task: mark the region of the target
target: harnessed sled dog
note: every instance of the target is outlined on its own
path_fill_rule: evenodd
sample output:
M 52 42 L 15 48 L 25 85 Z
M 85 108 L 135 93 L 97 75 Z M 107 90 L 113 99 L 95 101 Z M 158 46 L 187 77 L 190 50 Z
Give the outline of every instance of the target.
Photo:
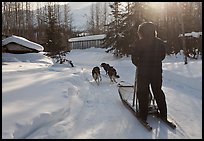
M 100 73 L 100 68 L 97 66 L 93 68 L 92 71 L 92 76 L 97 84 L 98 85 L 99 85 L 99 81 L 103 80 L 102 79 Z

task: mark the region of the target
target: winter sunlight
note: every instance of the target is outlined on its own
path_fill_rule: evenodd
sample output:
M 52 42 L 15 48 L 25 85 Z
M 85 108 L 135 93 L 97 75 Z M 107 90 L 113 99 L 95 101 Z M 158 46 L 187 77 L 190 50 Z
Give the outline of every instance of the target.
M 202 2 L 17 2 L 2 2 L 2 139 L 202 139 L 202 11 Z
M 165 2 L 149 2 L 149 5 L 154 8 L 158 8 L 159 9 L 164 6 Z
M 148 3 L 150 7 L 154 10 L 159 10 L 160 11 L 164 10 L 164 5 L 165 7 L 166 2 L 150 2 Z

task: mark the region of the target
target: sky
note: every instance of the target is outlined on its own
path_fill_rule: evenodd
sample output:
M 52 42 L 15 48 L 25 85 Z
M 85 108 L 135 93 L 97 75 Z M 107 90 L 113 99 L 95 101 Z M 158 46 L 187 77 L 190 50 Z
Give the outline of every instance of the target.
M 93 79 L 91 73 L 93 67 L 98 66 L 103 62 L 108 63 L 114 67 L 120 77 L 117 82 L 123 81 L 128 85 L 134 84 L 135 67 L 131 62 L 130 57 L 116 58 L 110 53 L 106 53 L 104 49 L 96 48 L 92 48 L 81 50 L 76 49 L 67 54 L 66 58 L 73 61 L 74 67 L 72 67 L 68 64 L 59 64 L 53 63 L 52 59 L 44 56 L 43 53 L 17 54 L 2 53 L 2 139 L 202 139 L 202 59 L 192 60 L 188 59 L 188 64 L 184 65 L 183 56 L 179 54 L 176 56 L 167 56 L 163 61 L 163 84 L 162 88 L 166 96 L 168 115 L 177 124 L 177 129 L 173 130 L 155 118 L 149 116 L 147 121 L 153 128 L 152 132 L 147 131 L 138 121 L 128 109 L 123 105 L 118 92 L 118 88 L 116 83 L 111 83 L 104 70 L 100 67 L 102 79 L 98 86 Z
M 73 21 L 73 23 L 72 23 L 74 27 L 78 30 L 85 30 L 86 28 L 86 23 L 88 14 L 89 16 L 90 10 L 89 12 L 91 4 L 96 3 L 98 2 L 54 2 L 61 5 L 63 5 L 69 3 L 69 7 L 70 5 Z M 160 12 L 163 10 L 164 2 L 149 2 L 150 5 L 155 11 Z M 41 7 L 45 5 L 46 3 L 47 2 L 31 2 L 33 10 L 36 10 L 37 8 L 37 3 L 39 3 L 39 7 L 40 5 Z M 126 2 L 121 2 L 121 4 L 126 5 Z M 105 2 L 101 2 L 99 3 L 103 3 Z
M 78 9 L 91 5 L 92 3 L 96 3 L 94 2 L 58 2 L 58 4 L 63 5 L 69 3 L 70 6 L 72 10 L 74 9 Z M 33 4 L 33 8 L 36 9 L 37 7 L 37 3 L 35 2 L 30 3 Z M 41 5 L 46 4 L 46 2 L 39 2 Z

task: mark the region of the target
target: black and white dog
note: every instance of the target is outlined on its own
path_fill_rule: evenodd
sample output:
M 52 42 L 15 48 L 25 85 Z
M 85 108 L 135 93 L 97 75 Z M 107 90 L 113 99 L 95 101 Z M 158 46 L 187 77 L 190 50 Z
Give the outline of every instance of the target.
M 101 65 L 100 66 L 105 70 L 106 74 L 107 75 L 108 75 L 111 81 L 112 82 L 116 82 L 117 84 L 116 79 L 116 78 L 120 78 L 119 74 L 118 76 L 117 73 L 117 72 L 115 68 L 113 68 L 113 66 L 108 65 L 110 64 L 105 63 L 101 63 Z
M 111 66 L 108 68 L 108 72 L 107 72 L 109 77 L 111 81 L 112 82 L 118 83 L 116 81 L 116 78 L 120 78 L 120 77 L 117 73 L 116 69 Z
M 110 66 L 109 64 L 105 63 L 101 63 L 100 67 L 101 66 L 105 71 L 107 76 L 108 73 L 108 70 Z
M 100 68 L 97 66 L 93 68 L 92 71 L 92 76 L 97 84 L 98 85 L 99 85 L 99 81 L 103 80 L 102 79 L 100 73 Z

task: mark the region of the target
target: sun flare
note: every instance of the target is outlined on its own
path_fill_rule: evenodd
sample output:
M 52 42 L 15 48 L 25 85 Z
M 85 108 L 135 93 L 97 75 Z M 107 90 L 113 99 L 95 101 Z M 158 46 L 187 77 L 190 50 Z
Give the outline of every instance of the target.
M 165 2 L 149 2 L 149 4 L 152 8 L 157 9 L 163 9 L 164 7 Z

